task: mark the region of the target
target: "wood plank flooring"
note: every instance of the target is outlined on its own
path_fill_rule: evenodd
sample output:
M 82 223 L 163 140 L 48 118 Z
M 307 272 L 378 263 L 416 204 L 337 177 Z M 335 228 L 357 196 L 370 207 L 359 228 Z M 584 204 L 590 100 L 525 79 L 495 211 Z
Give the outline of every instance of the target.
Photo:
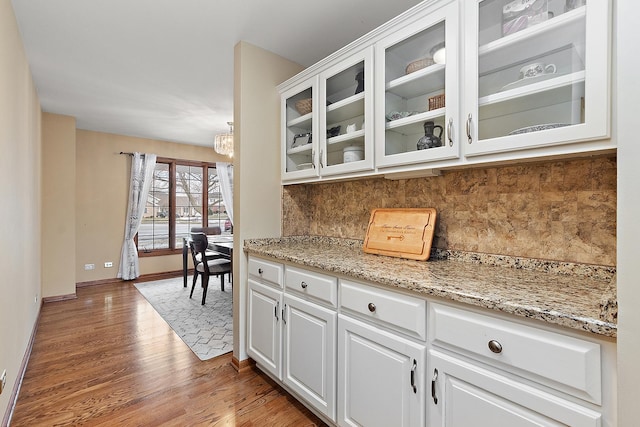
M 78 288 L 76 300 L 46 303 L 43 307 L 34 345 L 10 426 L 53 426 L 76 425 L 107 426 L 205 426 L 322 426 L 326 425 L 256 368 L 239 373 L 231 366 L 231 353 L 206 361 L 200 361 L 129 282 Z

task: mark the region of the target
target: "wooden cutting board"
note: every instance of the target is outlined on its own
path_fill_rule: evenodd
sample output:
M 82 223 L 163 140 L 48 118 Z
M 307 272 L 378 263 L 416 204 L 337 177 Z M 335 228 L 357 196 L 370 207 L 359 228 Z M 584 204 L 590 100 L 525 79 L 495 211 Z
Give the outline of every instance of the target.
M 436 208 L 404 208 L 402 209 L 374 209 L 371 214 L 363 247 L 364 252 L 369 253 L 424 261 L 429 259 L 436 220 Z

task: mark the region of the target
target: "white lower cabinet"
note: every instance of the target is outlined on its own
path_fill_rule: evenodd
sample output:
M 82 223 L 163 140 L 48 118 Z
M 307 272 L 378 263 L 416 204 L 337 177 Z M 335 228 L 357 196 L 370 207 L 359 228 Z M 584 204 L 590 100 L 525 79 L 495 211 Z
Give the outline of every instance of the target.
M 336 336 L 336 311 L 284 294 L 284 304 L 283 319 L 284 323 L 283 382 L 315 408 L 330 419 L 335 420 Z
M 280 308 L 282 304 L 282 291 L 260 283 L 249 278 L 248 283 L 248 339 L 247 352 L 261 368 L 276 377 L 281 379 L 281 349 L 282 337 L 280 315 Z
M 342 426 L 387 427 L 550 426 L 615 427 L 616 354 L 614 341 L 537 325 L 493 312 L 451 303 L 434 302 L 420 296 L 358 282 L 298 267 L 249 257 L 247 353 L 260 367 L 328 422 Z
M 342 426 L 378 426 L 382 427 L 395 426 L 424 426 L 424 410 L 425 406 L 424 377 L 425 346 L 343 315 L 339 315 L 338 328 L 339 341 L 338 346 L 338 423 Z
M 336 278 L 298 269 L 284 270 L 284 291 L 276 282 L 283 279 L 281 274 L 275 274 L 283 269 L 283 265 L 249 257 L 248 300 L 248 335 L 247 352 L 262 370 L 268 373 L 301 398 L 318 413 L 335 422 L 336 416 L 336 334 L 337 314 L 335 308 L 324 306 L 309 299 L 322 300 L 323 294 L 336 295 Z M 251 271 L 252 265 L 262 273 L 260 277 Z M 294 290 L 293 285 L 301 289 Z
M 428 379 L 431 386 L 428 411 L 428 426 L 435 427 L 501 426 L 517 427 L 534 426 L 555 426 L 596 427 L 601 426 L 601 414 L 585 407 L 556 396 L 541 391 L 500 373 L 434 350 L 430 350 Z

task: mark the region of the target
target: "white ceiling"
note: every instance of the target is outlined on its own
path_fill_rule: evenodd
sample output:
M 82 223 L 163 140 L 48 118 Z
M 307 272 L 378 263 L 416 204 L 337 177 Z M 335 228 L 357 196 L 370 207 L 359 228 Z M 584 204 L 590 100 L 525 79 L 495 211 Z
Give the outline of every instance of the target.
M 12 0 L 16 16 L 43 111 L 75 116 L 77 128 L 199 145 L 211 145 L 215 134 L 228 131 L 227 121 L 233 121 L 233 52 L 236 42 L 243 40 L 306 66 L 311 65 L 416 4 L 419 0 L 83 0 Z

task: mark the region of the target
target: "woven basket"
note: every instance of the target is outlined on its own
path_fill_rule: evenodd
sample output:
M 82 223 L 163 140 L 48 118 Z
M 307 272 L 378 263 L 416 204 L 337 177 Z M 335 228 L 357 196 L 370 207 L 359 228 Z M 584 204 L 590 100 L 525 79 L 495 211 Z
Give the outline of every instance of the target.
M 444 93 L 428 98 L 428 109 L 429 111 L 445 107 L 445 95 Z
M 310 113 L 312 110 L 312 98 L 306 98 L 308 99 L 303 99 L 296 101 L 295 106 L 296 109 L 300 115 L 304 115 Z
M 435 63 L 432 58 L 424 58 L 417 60 L 408 64 L 405 70 L 407 75 L 408 74 L 409 74 L 429 66 L 435 64 Z

